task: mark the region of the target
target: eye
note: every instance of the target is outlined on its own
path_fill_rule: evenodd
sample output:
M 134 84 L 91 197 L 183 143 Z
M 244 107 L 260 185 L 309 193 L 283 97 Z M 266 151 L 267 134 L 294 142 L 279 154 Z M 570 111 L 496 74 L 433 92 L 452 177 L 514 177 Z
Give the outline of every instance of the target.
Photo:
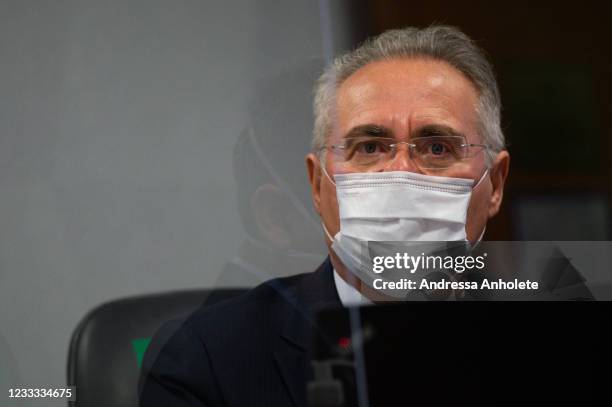
M 345 149 L 345 154 L 344 159 L 347 160 L 360 160 L 358 161 L 377 159 L 389 152 L 391 148 L 389 143 L 394 140 L 387 140 L 380 138 L 365 137 L 363 138 L 355 138 L 347 141 Z
M 431 144 L 429 148 L 430 152 L 434 155 L 441 155 L 446 152 L 448 151 L 448 150 L 445 145 L 439 142 L 435 142 Z
M 461 147 L 461 139 L 448 137 L 447 138 L 441 137 L 433 137 L 429 138 L 423 138 L 415 140 L 417 153 L 436 159 L 444 159 L 457 156 Z
M 379 142 L 375 141 L 368 141 L 360 143 L 360 144 L 357 149 L 358 152 L 367 154 L 371 154 L 375 153 L 380 150 L 381 150 L 381 146 Z
M 420 164 L 425 168 L 439 169 L 448 168 L 463 158 L 465 140 L 463 137 L 451 136 L 431 136 L 417 138 L 413 139 L 415 159 L 420 160 Z

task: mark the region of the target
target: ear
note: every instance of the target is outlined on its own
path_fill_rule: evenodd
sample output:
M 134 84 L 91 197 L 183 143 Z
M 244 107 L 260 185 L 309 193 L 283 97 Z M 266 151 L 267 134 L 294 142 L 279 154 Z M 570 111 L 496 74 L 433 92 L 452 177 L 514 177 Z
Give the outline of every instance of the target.
M 321 179 L 321 167 L 319 158 L 315 154 L 311 153 L 306 156 L 306 164 L 308 175 L 309 182 L 311 187 L 311 194 L 314 207 L 317 213 L 321 216 L 320 205 Z
M 503 197 L 504 187 L 509 171 L 510 158 L 509 154 L 506 150 L 502 150 L 497 156 L 493 164 L 490 177 L 492 186 L 492 191 L 489 203 L 488 217 L 490 218 L 496 215 L 500 209 Z

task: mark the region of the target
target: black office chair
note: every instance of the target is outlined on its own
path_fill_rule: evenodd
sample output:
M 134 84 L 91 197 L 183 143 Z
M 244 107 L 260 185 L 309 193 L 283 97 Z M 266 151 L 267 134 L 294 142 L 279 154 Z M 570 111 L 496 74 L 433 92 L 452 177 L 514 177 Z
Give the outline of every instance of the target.
M 230 289 L 181 291 L 115 300 L 99 306 L 85 316 L 75 330 L 72 336 L 69 351 L 67 373 L 67 384 L 76 387 L 76 401 L 69 402 L 69 406 L 80 407 L 134 407 L 138 406 L 138 383 L 142 359 L 152 336 L 166 321 L 184 318 L 203 304 L 206 306 L 243 293 L 245 289 Z

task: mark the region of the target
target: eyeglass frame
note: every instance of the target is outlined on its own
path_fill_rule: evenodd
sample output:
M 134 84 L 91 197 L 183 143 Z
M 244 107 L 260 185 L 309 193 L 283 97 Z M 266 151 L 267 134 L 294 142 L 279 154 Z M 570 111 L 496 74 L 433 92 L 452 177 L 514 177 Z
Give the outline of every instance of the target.
M 487 151 L 493 149 L 489 144 L 467 143 L 467 138 L 463 135 L 433 135 L 431 136 L 420 136 L 415 139 L 426 140 L 445 138 L 454 138 L 461 139 L 464 141 L 458 146 L 463 148 L 470 147 L 479 147 Z M 387 144 L 393 153 L 392 158 L 394 157 L 397 152 L 397 146 L 405 143 L 408 147 L 409 156 L 414 160 L 413 151 L 418 145 L 409 141 L 396 141 L 398 142 Z M 347 148 L 345 144 L 338 144 L 322 146 L 319 150 L 325 150 L 329 148 L 333 150 L 343 150 Z M 396 140 L 394 137 L 382 137 L 370 136 L 369 138 L 373 140 Z M 442 170 L 452 168 L 452 165 L 447 167 L 419 167 L 423 169 Z M 474 157 L 476 154 L 472 156 L 467 156 L 462 158 L 461 160 Z

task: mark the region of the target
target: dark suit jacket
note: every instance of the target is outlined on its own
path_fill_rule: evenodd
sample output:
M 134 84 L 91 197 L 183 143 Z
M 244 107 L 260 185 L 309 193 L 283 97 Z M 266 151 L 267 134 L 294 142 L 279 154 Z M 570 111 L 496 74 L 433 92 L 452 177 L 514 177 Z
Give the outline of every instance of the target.
M 306 383 L 311 373 L 308 353 L 315 333 L 312 317 L 317 308 L 341 305 L 333 279 L 333 269 L 328 258 L 315 272 L 269 281 L 232 300 L 199 309 L 182 323 L 169 324 L 157 334 L 145 356 L 141 381 L 141 407 L 164 406 L 228 406 L 252 407 L 261 406 L 306 406 Z

